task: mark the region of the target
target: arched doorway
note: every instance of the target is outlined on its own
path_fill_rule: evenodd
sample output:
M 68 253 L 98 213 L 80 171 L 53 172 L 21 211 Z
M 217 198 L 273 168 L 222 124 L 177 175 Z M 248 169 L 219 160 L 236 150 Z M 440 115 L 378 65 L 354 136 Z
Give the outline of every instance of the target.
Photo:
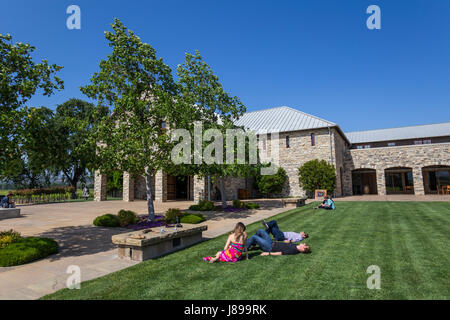
M 412 168 L 404 167 L 394 167 L 385 169 L 386 194 L 414 194 L 414 185 Z
M 374 194 L 378 194 L 377 188 L 376 169 L 369 169 L 363 168 L 361 169 L 357 169 L 352 171 L 352 187 L 353 195 Z
M 433 166 L 427 166 L 422 168 L 424 188 L 425 194 L 448 194 L 448 186 L 450 186 L 450 166 L 442 165 L 437 165 Z

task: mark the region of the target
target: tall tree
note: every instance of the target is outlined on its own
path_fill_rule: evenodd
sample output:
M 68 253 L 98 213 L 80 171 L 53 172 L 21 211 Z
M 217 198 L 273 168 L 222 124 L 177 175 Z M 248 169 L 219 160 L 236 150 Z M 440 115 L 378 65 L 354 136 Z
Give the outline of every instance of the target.
M 234 125 L 234 121 L 240 117 L 246 110 L 239 98 L 231 95 L 225 91 L 217 76 L 213 72 L 211 68 L 202 58 L 197 50 L 194 54 L 185 53 L 185 62 L 177 67 L 178 82 L 181 97 L 180 101 L 184 106 L 185 110 L 191 106 L 195 106 L 194 110 L 185 116 L 183 125 L 194 135 L 194 121 L 201 121 L 204 130 L 215 129 L 220 130 L 222 142 L 225 143 L 227 139 L 227 129 L 239 129 Z M 229 176 L 247 176 L 253 174 L 253 167 L 248 165 L 248 141 L 245 150 L 245 163 L 230 162 L 200 163 L 181 167 L 189 170 L 200 176 L 210 176 L 219 180 L 221 193 L 222 206 L 226 207 L 226 200 L 225 179 Z M 222 155 L 226 155 L 226 145 L 223 143 L 223 150 L 214 150 L 213 155 L 217 152 Z M 205 150 L 210 142 L 202 141 L 201 150 Z M 232 153 L 237 154 L 237 143 Z
M 51 163 L 52 156 L 54 155 L 54 138 L 55 132 L 53 124 L 53 111 L 45 107 L 37 108 L 29 108 L 25 107 L 20 109 L 22 134 L 19 135 L 16 140 L 18 143 L 12 152 L 14 153 L 9 162 L 8 166 L 4 168 L 3 173 L 5 180 L 12 182 L 18 188 L 36 188 L 50 185 L 52 176 Z
M 115 19 L 112 25 L 113 32 L 105 31 L 105 36 L 113 52 L 100 62 L 100 71 L 94 74 L 89 85 L 82 88 L 82 92 L 94 99 L 113 107 L 112 115 L 101 123 L 97 129 L 96 137 L 98 142 L 97 153 L 97 167 L 104 172 L 110 172 L 116 169 L 129 172 L 132 176 L 145 173 L 149 220 L 154 220 L 153 189 L 151 178 L 159 170 L 166 166 L 170 160 L 171 142 L 168 134 L 162 126 L 163 121 L 169 128 L 174 127 L 179 113 L 176 109 L 179 105 L 173 101 L 177 90 L 170 69 L 161 58 L 157 58 L 155 49 L 148 44 L 142 42 L 140 38 L 122 24 L 119 20 Z
M 52 166 L 56 172 L 61 172 L 66 181 L 76 189 L 79 181 L 84 181 L 89 172 L 94 169 L 96 146 L 94 136 L 94 131 L 99 122 L 109 114 L 109 109 L 101 105 L 97 107 L 94 104 L 78 99 L 73 98 L 57 106 L 54 118 L 54 126 L 55 130 L 52 136 L 54 143 L 54 151 L 52 155 Z M 77 196 L 74 192 L 73 197 Z
M 54 75 L 63 67 L 54 64 L 49 65 L 47 60 L 43 60 L 39 63 L 34 62 L 31 55 L 35 49 L 33 46 L 19 42 L 14 44 L 12 38 L 9 34 L 5 35 L 0 34 L 0 143 L 2 150 L 0 154 L 0 177 L 1 179 L 3 169 L 7 168 L 11 165 L 11 161 L 17 162 L 17 158 L 13 157 L 18 154 L 17 149 L 19 145 L 20 141 L 18 140 L 23 132 L 23 122 L 27 113 L 20 110 L 37 91 L 41 91 L 44 96 L 50 96 L 54 91 L 63 89 L 63 81 Z

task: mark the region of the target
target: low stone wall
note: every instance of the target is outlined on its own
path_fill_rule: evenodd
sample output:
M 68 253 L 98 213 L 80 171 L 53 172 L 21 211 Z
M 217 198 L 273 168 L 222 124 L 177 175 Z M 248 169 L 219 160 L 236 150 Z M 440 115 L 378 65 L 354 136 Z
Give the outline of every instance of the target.
M 18 208 L 0 208 L 0 220 L 4 219 L 15 218 L 20 217 L 20 209 Z
M 202 232 L 207 230 L 207 226 L 200 226 L 185 224 L 176 230 L 173 228 L 164 228 L 166 232 L 160 233 L 161 228 L 150 228 L 151 232 L 139 231 L 131 232 L 112 236 L 112 242 L 118 246 L 118 257 L 135 261 L 144 261 L 150 259 L 156 258 L 169 253 L 174 252 L 199 242 L 202 241 Z

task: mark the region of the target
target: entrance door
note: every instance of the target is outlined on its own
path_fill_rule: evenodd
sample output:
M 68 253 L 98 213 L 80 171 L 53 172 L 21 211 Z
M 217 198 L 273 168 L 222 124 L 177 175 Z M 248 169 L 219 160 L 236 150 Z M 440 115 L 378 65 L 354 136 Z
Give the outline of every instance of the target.
M 176 198 L 176 178 L 177 177 L 168 175 L 167 178 L 167 199 L 170 200 L 175 200 Z
M 187 176 L 172 176 L 168 175 L 167 178 L 167 199 L 170 200 L 188 200 L 188 187 L 189 177 Z
M 185 200 L 189 199 L 188 198 L 188 180 L 189 180 L 187 176 L 177 176 L 176 179 L 176 199 Z

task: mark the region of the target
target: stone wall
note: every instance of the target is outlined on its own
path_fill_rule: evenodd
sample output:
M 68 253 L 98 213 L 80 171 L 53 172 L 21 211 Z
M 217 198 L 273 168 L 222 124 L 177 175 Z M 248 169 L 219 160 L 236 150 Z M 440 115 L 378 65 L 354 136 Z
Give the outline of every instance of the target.
M 303 196 L 307 193 L 299 186 L 298 175 L 298 168 L 308 161 L 316 159 L 334 163 L 335 159 L 339 159 L 343 164 L 343 155 L 336 156 L 336 149 L 342 150 L 341 141 L 344 141 L 340 134 L 332 127 L 329 133 L 328 128 L 321 129 L 307 130 L 303 131 L 285 132 L 279 134 L 278 144 L 279 152 L 279 165 L 285 169 L 288 177 L 288 181 L 281 196 Z M 266 148 L 269 156 L 271 152 L 271 139 L 267 139 Z M 311 146 L 311 134 L 315 133 L 315 145 Z M 260 139 L 259 148 L 263 150 L 263 139 Z M 286 136 L 289 136 L 289 148 L 286 147 Z M 266 159 L 263 155 L 262 159 Z
M 333 163 L 336 169 L 336 186 L 334 192 L 334 196 L 338 197 L 343 196 L 343 192 L 342 188 L 344 184 L 343 178 L 344 174 L 345 166 L 345 154 L 347 150 L 349 145 L 339 132 L 334 128 L 332 130 L 333 140 L 332 138 L 333 144 L 333 152 L 334 156 Z
M 424 194 L 424 190 L 422 168 L 427 166 L 440 165 L 450 165 L 450 143 L 437 144 L 415 145 L 407 146 L 389 147 L 366 149 L 353 149 L 345 151 L 344 186 L 344 195 L 352 195 L 352 170 L 368 168 L 376 170 L 378 195 L 386 195 L 385 175 L 384 170 L 388 168 L 399 167 L 403 167 L 412 168 L 415 195 L 420 195 Z

